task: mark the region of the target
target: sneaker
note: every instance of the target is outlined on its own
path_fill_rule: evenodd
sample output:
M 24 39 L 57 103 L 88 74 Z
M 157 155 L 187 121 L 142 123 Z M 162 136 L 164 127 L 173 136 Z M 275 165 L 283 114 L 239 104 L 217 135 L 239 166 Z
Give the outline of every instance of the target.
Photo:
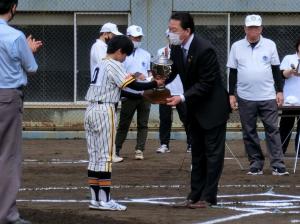
M 261 169 L 253 167 L 251 167 L 249 173 L 248 171 L 247 175 L 263 175 L 263 171 Z
M 94 200 L 91 200 L 89 204 L 89 208 L 92 209 L 100 210 L 98 209 L 100 209 L 99 206 L 99 202 Z
M 289 171 L 288 173 L 285 168 L 273 168 L 272 173 L 272 175 L 277 176 L 288 176 L 289 175 Z
M 99 209 L 104 210 L 119 211 L 124 211 L 128 208 L 127 207 L 116 202 L 113 200 L 111 200 L 107 202 L 100 201 L 99 204 Z
M 135 159 L 138 160 L 143 160 L 144 159 L 143 152 L 140 150 L 136 150 L 135 153 Z
M 30 221 L 22 219 L 23 218 L 20 218 L 15 221 L 11 222 L 8 223 L 11 224 L 32 224 Z
M 166 144 L 162 144 L 156 151 L 158 153 L 169 153 L 170 151 Z
M 121 157 L 117 155 L 114 155 L 112 159 L 112 162 L 115 163 L 119 163 L 125 160 Z
M 190 144 L 189 146 L 188 144 L 186 152 L 189 153 L 193 152 L 192 151 L 192 148 Z

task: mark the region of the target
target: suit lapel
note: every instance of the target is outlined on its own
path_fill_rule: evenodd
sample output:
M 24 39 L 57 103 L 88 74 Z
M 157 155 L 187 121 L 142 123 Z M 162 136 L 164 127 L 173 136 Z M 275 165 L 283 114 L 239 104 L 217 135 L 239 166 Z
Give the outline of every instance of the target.
M 180 46 L 177 46 L 178 56 L 178 61 L 180 64 L 178 67 L 180 71 L 181 74 L 183 74 L 185 70 L 185 66 L 183 60 L 183 54 L 182 50 Z
M 187 56 L 187 60 L 185 68 L 185 73 L 187 74 L 189 70 L 193 60 L 195 53 L 196 46 L 195 48 L 196 42 L 196 38 L 194 35 L 194 37 L 189 48 L 188 54 Z

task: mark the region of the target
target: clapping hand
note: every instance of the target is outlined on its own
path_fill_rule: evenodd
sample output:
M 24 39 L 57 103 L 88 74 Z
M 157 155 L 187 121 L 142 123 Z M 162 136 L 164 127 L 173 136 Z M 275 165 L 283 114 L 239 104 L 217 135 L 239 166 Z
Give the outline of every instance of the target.
M 37 52 L 39 48 L 41 48 L 43 44 L 42 41 L 34 39 L 31 34 L 27 37 L 27 41 L 30 49 L 31 49 L 33 53 Z

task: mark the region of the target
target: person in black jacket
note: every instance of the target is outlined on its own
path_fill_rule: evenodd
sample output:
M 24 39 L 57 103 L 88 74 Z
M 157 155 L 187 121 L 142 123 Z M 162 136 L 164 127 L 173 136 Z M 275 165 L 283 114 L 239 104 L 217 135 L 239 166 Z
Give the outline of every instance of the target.
M 171 52 L 171 60 L 173 60 L 172 71 L 168 82 L 175 78 L 176 74 L 180 74 L 184 89 L 184 94 L 179 96 L 173 96 L 167 99 L 167 105 L 176 105 L 181 102 L 186 102 L 187 108 L 187 117 L 190 125 L 192 138 L 192 160 L 191 183 L 191 191 L 184 202 L 176 204 L 174 207 L 201 208 L 217 204 L 217 197 L 218 183 L 222 172 L 224 161 L 225 144 L 226 124 L 229 116 L 230 108 L 227 91 L 222 84 L 220 70 L 215 50 L 210 42 L 200 37 L 194 35 L 195 28 L 193 19 L 189 13 L 184 13 L 180 12 L 172 15 L 169 21 L 169 28 L 170 32 L 169 37 L 172 45 Z

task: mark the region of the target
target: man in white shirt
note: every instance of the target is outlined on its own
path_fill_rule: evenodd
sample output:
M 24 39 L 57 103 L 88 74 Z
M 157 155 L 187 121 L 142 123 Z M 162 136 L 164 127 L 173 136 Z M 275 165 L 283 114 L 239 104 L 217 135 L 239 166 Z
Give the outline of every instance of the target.
M 121 35 L 123 34 L 118 31 L 117 25 L 109 22 L 110 23 L 106 23 L 101 27 L 100 31 L 100 35 L 99 37 L 93 45 L 90 52 L 90 71 L 94 71 L 95 66 L 106 56 L 107 46 L 108 41 L 115 35 Z M 90 75 L 93 76 L 93 74 Z
M 298 39 L 295 46 L 296 53 L 291 55 L 286 55 L 281 63 L 280 68 L 285 79 L 283 92 L 284 96 L 284 103 L 287 105 L 300 105 L 300 78 L 299 74 L 300 64 L 300 39 Z M 288 114 L 288 110 L 287 112 L 283 111 L 282 115 L 280 122 L 280 128 L 279 128 L 282 144 L 282 149 L 284 154 L 286 153 L 289 143 L 291 135 L 291 130 L 293 129 L 296 117 L 292 116 L 283 116 Z M 299 117 L 297 117 L 297 131 L 295 141 L 295 151 L 297 151 L 298 141 L 299 140 L 300 122 Z
M 227 65 L 230 69 L 229 80 L 229 96 L 231 108 L 237 110 L 237 101 L 241 120 L 244 142 L 250 165 L 249 175 L 262 175 L 265 158 L 261 149 L 256 128 L 257 117 L 258 115 L 264 124 L 267 146 L 270 157 L 270 163 L 273 175 L 288 175 L 284 162 L 279 131 L 277 126 L 278 122 L 278 106 L 283 105 L 282 81 L 279 69 L 280 62 L 275 43 L 271 40 L 265 38 L 261 36 L 262 30 L 262 18 L 258 15 L 248 15 L 245 20 L 245 28 L 246 37 L 236 42 L 232 45 Z M 237 88 L 237 100 L 234 94 L 236 86 Z
M 155 151 L 158 153 L 163 153 L 170 152 L 169 143 L 170 139 L 170 135 L 172 124 L 172 107 L 165 104 L 159 104 L 159 116 L 160 122 L 159 131 L 160 147 Z M 180 102 L 182 103 L 175 105 L 180 119 L 184 126 L 187 138 L 187 152 L 191 152 L 191 136 L 187 122 L 186 115 L 186 106 L 185 102 Z M 170 83 L 165 86 L 169 89 L 172 96 L 179 95 L 183 94 L 183 88 L 181 80 L 178 74 L 175 79 Z M 167 28 L 166 32 L 166 36 L 168 43 L 168 45 L 158 50 L 157 55 L 158 57 L 162 55 L 167 56 L 165 57 L 170 58 L 170 52 L 171 50 L 169 44 L 169 31 Z
M 139 160 L 143 160 L 144 158 L 143 152 L 145 147 L 145 143 L 147 138 L 148 127 L 148 123 L 150 111 L 151 104 L 146 100 L 142 96 L 142 91 L 136 91 L 127 87 L 122 93 L 123 98 L 122 103 L 120 114 L 119 124 L 116 136 L 116 156 L 120 156 L 120 151 L 125 140 L 127 136 L 128 131 L 134 115 L 137 111 L 137 141 L 135 149 L 135 159 Z M 151 57 L 150 53 L 140 47 L 142 42 L 142 37 L 144 36 L 141 26 L 132 25 L 127 28 L 127 35 L 132 41 L 134 45 L 134 50 L 132 54 L 127 57 L 124 63 L 125 68 L 127 73 L 135 74 L 137 79 L 146 81 L 150 80 L 149 74 L 150 68 L 150 63 Z

